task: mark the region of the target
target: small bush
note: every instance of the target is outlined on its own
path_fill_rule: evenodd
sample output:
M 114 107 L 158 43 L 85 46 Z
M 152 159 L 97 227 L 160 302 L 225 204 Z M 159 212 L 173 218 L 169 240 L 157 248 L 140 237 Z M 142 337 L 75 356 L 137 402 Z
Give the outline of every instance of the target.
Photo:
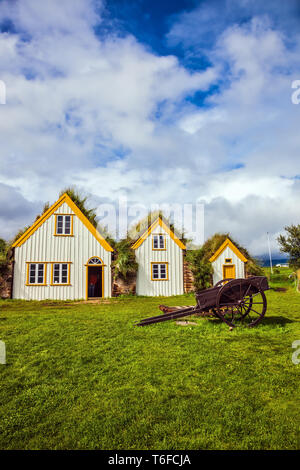
M 203 248 L 196 250 L 191 250 L 187 252 L 186 260 L 193 274 L 194 278 L 194 286 L 196 291 L 200 291 L 210 287 L 212 283 L 212 279 L 213 269 L 211 263 L 207 259 L 204 252 Z
M 135 252 L 131 249 L 132 241 L 127 239 L 121 241 L 115 244 L 115 248 L 117 255 L 116 260 L 112 264 L 114 268 L 114 277 L 115 279 L 120 276 L 121 278 L 126 279 L 131 275 L 137 274 L 138 265 L 135 259 Z
M 275 283 L 286 282 L 291 282 L 294 280 L 288 277 L 290 276 L 287 274 L 273 273 L 275 274 L 270 274 L 270 281 Z

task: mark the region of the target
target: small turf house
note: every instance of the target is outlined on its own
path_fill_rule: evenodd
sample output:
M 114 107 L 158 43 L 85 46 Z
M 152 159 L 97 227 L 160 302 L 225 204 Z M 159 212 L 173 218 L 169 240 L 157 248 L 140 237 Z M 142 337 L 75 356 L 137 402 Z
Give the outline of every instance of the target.
M 223 279 L 230 278 L 245 278 L 245 263 L 248 261 L 238 248 L 233 244 L 229 238 L 227 238 L 217 251 L 213 254 L 209 260 L 212 264 L 214 272 L 213 273 L 213 285 Z
M 137 295 L 153 296 L 166 296 L 179 295 L 184 293 L 184 281 L 183 258 L 185 246 L 182 242 L 164 221 L 159 216 L 152 224 L 138 239 L 132 246 L 135 251 L 136 260 L 138 264 L 138 268 L 136 284 L 136 291 Z
M 14 252 L 13 287 L 12 297 L 18 299 L 36 300 L 51 299 L 57 300 L 99 298 L 111 296 L 111 260 L 113 249 L 79 209 L 69 196 L 65 193 L 13 244 Z

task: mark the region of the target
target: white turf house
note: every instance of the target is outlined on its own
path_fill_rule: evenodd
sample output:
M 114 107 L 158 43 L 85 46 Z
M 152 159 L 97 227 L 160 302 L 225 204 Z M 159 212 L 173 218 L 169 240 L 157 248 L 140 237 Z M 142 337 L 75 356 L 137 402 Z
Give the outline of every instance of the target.
M 159 217 L 153 223 L 140 237 L 132 246 L 135 251 L 138 268 L 136 286 L 136 295 L 155 296 L 166 296 L 179 295 L 184 293 L 184 281 L 183 258 L 185 246 L 181 241 L 162 219 L 163 218 Z
M 14 260 L 12 297 L 18 299 L 36 300 L 51 299 L 58 300 L 111 297 L 111 260 L 113 249 L 77 207 L 69 196 L 65 193 L 14 243 Z
M 230 278 L 245 278 L 245 264 L 247 260 L 237 247 L 227 238 L 224 242 L 209 260 L 212 264 L 213 268 L 213 283 L 214 285 L 223 279 Z
M 105 239 L 84 215 L 69 196 L 65 193 L 13 244 L 14 252 L 12 298 L 30 300 L 43 300 L 47 299 L 58 300 L 94 299 L 118 295 L 112 276 L 112 261 L 113 249 Z M 158 217 L 146 231 L 132 244 L 138 266 L 135 291 L 137 295 L 150 296 L 165 296 L 180 295 L 193 289 L 189 268 L 184 260 L 186 248 L 162 217 Z M 228 238 L 210 259 L 214 270 L 213 284 L 225 278 L 245 278 L 245 264 L 248 260 Z

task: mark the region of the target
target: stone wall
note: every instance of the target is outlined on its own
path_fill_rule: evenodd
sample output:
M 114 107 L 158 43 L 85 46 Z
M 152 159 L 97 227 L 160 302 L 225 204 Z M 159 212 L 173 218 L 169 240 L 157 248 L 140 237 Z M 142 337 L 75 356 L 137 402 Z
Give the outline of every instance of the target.
M 112 284 L 112 296 L 115 297 L 120 296 L 118 295 L 126 294 L 126 295 L 130 294 L 134 295 L 136 292 L 136 275 L 131 275 L 125 280 L 121 277 L 115 278 L 117 279 L 113 279 Z
M 12 287 L 13 273 L 13 266 L 12 262 L 3 262 L 1 263 L 0 264 L 0 298 L 5 299 L 11 298 Z
M 185 259 L 183 264 L 184 276 L 184 292 L 187 293 L 194 292 L 194 278 L 191 269 Z
M 116 278 L 118 279 L 113 279 L 112 284 L 112 297 L 116 297 L 123 294 L 129 295 L 128 294 L 136 295 L 136 275 L 132 275 L 125 280 L 121 277 Z M 193 275 L 186 261 L 185 260 L 183 265 L 184 273 L 184 293 L 194 292 L 194 280 Z M 113 271 L 112 276 L 113 278 Z

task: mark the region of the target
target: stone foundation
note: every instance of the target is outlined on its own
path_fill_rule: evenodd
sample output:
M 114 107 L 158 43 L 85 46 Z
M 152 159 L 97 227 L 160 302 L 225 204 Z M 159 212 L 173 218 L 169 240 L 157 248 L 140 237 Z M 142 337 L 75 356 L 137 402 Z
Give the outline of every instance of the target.
M 12 293 L 13 273 L 13 266 L 11 262 L 7 262 L 7 263 L 0 264 L 0 298 L 3 299 L 7 299 L 11 298 Z
M 194 278 L 191 270 L 187 262 L 184 260 L 183 266 L 184 276 L 184 293 L 187 293 L 194 292 Z
M 112 297 L 116 297 L 123 294 L 127 295 L 130 294 L 135 295 L 136 293 L 136 275 L 132 275 L 125 279 L 124 280 L 121 276 L 115 279 L 113 279 L 112 288 Z

